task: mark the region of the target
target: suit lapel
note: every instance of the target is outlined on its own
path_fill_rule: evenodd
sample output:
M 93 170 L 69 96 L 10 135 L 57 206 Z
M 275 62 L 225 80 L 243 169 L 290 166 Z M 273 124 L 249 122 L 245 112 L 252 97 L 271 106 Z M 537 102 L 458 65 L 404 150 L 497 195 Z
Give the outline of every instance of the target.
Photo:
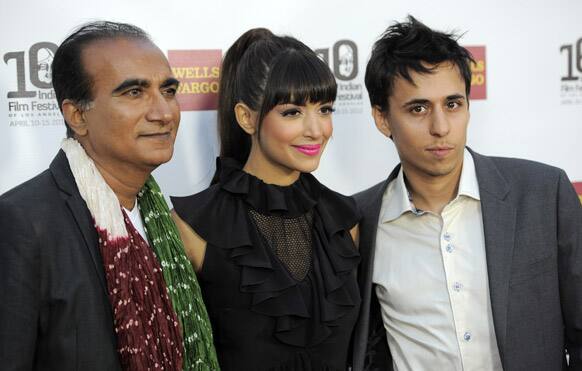
M 510 191 L 508 183 L 500 173 L 492 160 L 471 151 L 475 164 L 480 191 L 487 263 L 490 295 L 495 331 L 501 359 L 504 360 L 504 354 L 507 325 L 507 313 L 510 275 L 514 244 L 516 211 L 506 198 Z
M 361 262 L 358 272 L 358 280 L 362 297 L 361 315 L 356 326 L 354 337 L 353 356 L 353 370 L 364 370 L 365 364 L 365 360 L 368 355 L 370 328 L 370 323 L 374 321 L 374 313 L 371 313 L 372 301 L 374 256 L 375 252 L 376 234 L 383 195 L 388 185 L 398 172 L 400 167 L 398 165 L 385 182 L 380 183 L 368 190 L 354 196 L 358 204 L 359 209 L 362 214 L 362 218 L 359 224 L 359 232 L 360 236 L 359 247 Z
M 370 273 L 373 268 L 373 260 L 375 247 L 376 233 L 377 226 L 381 204 L 381 192 L 379 197 L 373 197 L 377 201 L 371 204 L 364 210 L 362 210 L 363 216 L 360 226 L 360 236 L 361 236 L 359 244 L 362 247 L 360 251 L 362 262 L 363 272 Z
M 107 295 L 107 288 L 101 255 L 99 251 L 97 234 L 89 211 L 79 192 L 64 152 L 61 149 L 50 166 L 50 170 L 58 187 L 66 194 L 66 202 L 71 212 L 84 239 L 86 248 L 88 249 L 105 295 Z
M 362 264 L 364 272 L 369 275 L 364 282 L 371 287 L 373 267 L 373 262 L 375 253 L 376 235 L 382 203 L 383 195 L 388 185 L 397 175 L 401 165 L 397 165 L 388 178 L 375 189 L 365 201 L 361 203 L 360 208 L 362 212 L 362 221 L 360 224 L 360 232 L 361 240 L 360 240 Z

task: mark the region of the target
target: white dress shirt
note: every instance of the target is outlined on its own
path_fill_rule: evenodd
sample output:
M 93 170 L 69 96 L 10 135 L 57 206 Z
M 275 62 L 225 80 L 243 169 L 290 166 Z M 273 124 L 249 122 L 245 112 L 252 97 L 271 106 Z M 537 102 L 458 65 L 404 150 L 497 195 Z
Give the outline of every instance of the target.
M 402 168 L 398 176 L 389 185 L 383 197 L 376 239 L 373 280 L 381 307 L 382 315 L 395 371 L 411 371 L 434 370 L 494 371 L 502 370 L 494 329 L 489 291 L 480 197 L 474 162 L 466 149 L 457 197 L 447 204 L 440 215 L 417 210 L 410 199 L 405 183 Z
M 129 210 L 124 207 L 123 208 L 129 219 L 131 223 L 138 232 L 149 245 L 149 241 L 144 226 L 140 211 L 136 201 L 132 210 Z

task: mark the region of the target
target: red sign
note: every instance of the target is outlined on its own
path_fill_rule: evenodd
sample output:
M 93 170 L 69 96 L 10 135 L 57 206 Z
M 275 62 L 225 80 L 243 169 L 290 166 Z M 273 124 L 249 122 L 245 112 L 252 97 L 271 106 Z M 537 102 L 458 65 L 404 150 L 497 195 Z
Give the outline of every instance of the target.
M 581 202 L 582 204 L 582 182 L 573 182 L 574 187 L 578 195 Z
M 471 64 L 472 79 L 471 84 L 471 90 L 470 99 L 472 100 L 487 99 L 486 88 L 487 79 L 486 76 L 486 50 L 485 46 L 464 46 L 472 55 L 475 62 Z
M 213 110 L 217 109 L 218 101 L 218 93 L 220 70 L 222 55 L 222 50 L 168 50 L 168 58 L 173 74 L 181 82 L 176 95 L 182 111 L 196 111 Z

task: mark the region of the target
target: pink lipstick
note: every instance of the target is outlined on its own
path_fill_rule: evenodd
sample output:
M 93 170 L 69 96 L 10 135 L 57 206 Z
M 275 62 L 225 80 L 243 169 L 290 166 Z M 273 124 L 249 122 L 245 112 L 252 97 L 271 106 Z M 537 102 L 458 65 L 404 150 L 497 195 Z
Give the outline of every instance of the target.
M 321 148 L 321 144 L 317 144 L 313 145 L 293 145 L 293 147 L 303 154 L 310 156 L 314 156 L 318 154 L 319 154 Z

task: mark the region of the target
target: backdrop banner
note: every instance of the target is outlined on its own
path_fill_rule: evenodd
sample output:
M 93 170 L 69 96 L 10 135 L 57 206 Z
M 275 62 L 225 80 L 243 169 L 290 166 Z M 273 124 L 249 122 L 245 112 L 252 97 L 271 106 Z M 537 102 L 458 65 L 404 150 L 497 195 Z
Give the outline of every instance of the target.
M 0 194 L 47 168 L 65 134 L 65 128 L 51 84 L 51 62 L 57 46 L 72 29 L 87 21 L 102 19 L 132 23 L 145 29 L 167 55 L 174 74 L 181 82 L 178 98 L 182 109 L 182 118 L 173 160 L 155 171 L 155 175 L 166 195 L 188 195 L 206 188 L 214 172 L 218 146 L 216 124 L 217 93 L 221 59 L 224 52 L 240 34 L 253 27 L 267 27 L 276 33 L 295 36 L 313 48 L 330 66 L 338 81 L 338 95 L 334 117 L 334 133 L 315 175 L 330 188 L 348 194 L 364 189 L 384 179 L 399 160 L 393 144 L 378 132 L 371 117 L 369 100 L 364 84 L 364 72 L 373 42 L 394 20 L 403 20 L 409 13 L 431 27 L 445 31 L 456 31 L 463 35 L 460 42 L 474 54 L 471 109 L 468 145 L 482 154 L 527 158 L 563 168 L 573 182 L 582 182 L 582 29 L 580 21 L 582 2 L 555 0 L 550 7 L 542 0 L 510 2 L 492 1 L 463 5 L 457 2 L 420 0 L 368 1 L 364 2 L 299 0 L 291 2 L 235 1 L 197 2 L 183 0 L 159 1 L 112 1 L 85 2 L 62 0 L 58 2 L 3 2 L 0 14 L 0 148 Z M 575 187 L 582 195 L 582 184 Z

